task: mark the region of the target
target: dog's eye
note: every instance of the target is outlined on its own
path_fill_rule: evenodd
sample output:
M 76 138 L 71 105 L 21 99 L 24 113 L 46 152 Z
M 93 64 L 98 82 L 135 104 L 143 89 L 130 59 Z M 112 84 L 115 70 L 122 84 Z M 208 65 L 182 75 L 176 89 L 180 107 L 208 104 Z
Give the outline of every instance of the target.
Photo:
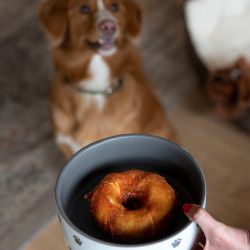
M 118 5 L 116 3 L 112 3 L 111 6 L 111 10 L 115 12 L 116 11 L 118 11 Z
M 83 5 L 82 7 L 81 5 L 80 12 L 84 14 L 88 14 L 90 11 L 90 7 L 86 5 Z

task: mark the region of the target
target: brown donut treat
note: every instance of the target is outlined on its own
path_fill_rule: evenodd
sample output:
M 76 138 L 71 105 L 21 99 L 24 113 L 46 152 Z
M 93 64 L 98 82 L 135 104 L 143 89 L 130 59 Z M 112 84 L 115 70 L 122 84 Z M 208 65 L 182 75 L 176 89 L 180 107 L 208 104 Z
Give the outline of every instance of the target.
M 112 173 L 107 175 L 94 190 L 84 197 L 90 202 L 90 211 L 100 228 L 114 239 L 124 242 L 134 242 L 152 238 L 161 234 L 167 229 L 168 229 L 173 219 L 175 213 L 177 201 L 177 196 L 175 191 L 166 181 L 162 176 L 154 173 L 137 170 L 131 170 L 120 173 Z

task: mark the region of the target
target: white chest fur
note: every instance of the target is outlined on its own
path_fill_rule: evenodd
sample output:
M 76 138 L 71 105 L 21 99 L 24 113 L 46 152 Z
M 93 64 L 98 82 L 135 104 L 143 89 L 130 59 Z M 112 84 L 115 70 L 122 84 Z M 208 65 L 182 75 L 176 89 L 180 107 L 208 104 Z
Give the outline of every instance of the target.
M 106 89 L 110 86 L 110 70 L 108 66 L 103 59 L 101 55 L 97 54 L 92 57 L 88 69 L 88 73 L 91 77 L 87 80 L 83 80 L 79 82 L 79 86 L 86 90 L 97 91 L 102 91 Z M 85 119 L 87 119 L 84 114 L 85 110 L 88 106 L 93 104 L 93 101 L 96 102 L 97 109 L 101 111 L 105 104 L 106 97 L 102 94 L 82 94 L 82 104 L 79 108 L 77 112 L 77 118 L 81 123 Z M 85 145 L 85 141 L 75 141 L 71 136 L 67 136 L 59 134 L 58 133 L 55 140 L 59 143 L 68 145 L 71 149 L 73 153 L 76 153 L 81 147 Z
M 84 80 L 80 81 L 79 86 L 87 90 L 96 91 L 103 91 L 107 89 L 110 85 L 111 80 L 110 77 L 110 70 L 108 66 L 104 60 L 103 59 L 101 55 L 97 54 L 92 57 L 88 69 L 88 73 L 90 74 L 90 78 L 88 80 Z M 95 94 L 93 95 L 86 95 L 88 100 L 88 98 L 93 99 L 96 101 L 98 109 L 101 110 L 105 104 L 105 101 L 106 97 L 102 94 Z

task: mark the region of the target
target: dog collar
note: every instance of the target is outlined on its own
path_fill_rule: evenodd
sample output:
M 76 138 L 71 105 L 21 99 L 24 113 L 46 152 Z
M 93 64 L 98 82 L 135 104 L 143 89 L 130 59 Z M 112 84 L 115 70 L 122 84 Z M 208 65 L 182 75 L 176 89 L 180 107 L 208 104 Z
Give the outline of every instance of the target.
M 82 94 L 97 95 L 97 94 L 102 95 L 104 95 L 109 96 L 118 91 L 122 88 L 123 84 L 123 79 L 121 78 L 119 79 L 115 82 L 111 84 L 111 86 L 104 90 L 89 90 L 74 86 L 71 85 L 70 82 L 69 78 L 66 76 L 63 77 L 65 83 L 69 86 L 75 91 Z

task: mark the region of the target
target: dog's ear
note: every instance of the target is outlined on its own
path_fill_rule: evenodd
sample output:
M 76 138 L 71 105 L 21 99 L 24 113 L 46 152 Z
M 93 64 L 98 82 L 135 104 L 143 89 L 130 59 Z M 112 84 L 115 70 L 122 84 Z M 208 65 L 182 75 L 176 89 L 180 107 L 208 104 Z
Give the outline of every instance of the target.
M 128 33 L 134 38 L 135 38 L 139 35 L 141 31 L 142 21 L 142 9 L 140 5 L 136 2 L 133 0 L 127 0 L 125 1 L 127 8 L 127 15 L 128 13 L 127 20 L 128 20 L 127 27 Z
M 39 18 L 44 30 L 51 39 L 54 46 L 57 46 L 62 43 L 67 29 L 67 13 L 66 15 L 67 7 L 67 0 L 48 0 L 44 2 L 41 5 L 39 12 Z

